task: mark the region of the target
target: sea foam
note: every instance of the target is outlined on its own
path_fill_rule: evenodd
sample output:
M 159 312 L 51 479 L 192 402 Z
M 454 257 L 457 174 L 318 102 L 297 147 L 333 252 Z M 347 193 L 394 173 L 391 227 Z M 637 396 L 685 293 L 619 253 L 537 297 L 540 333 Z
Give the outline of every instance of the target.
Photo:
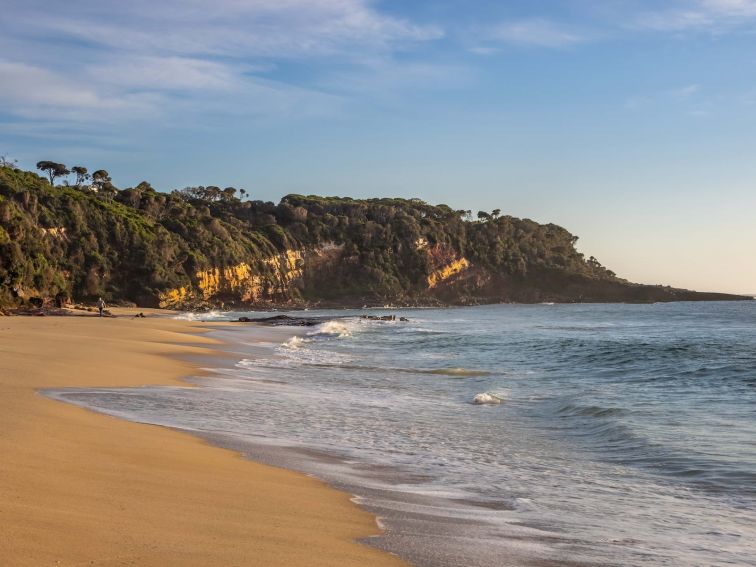
M 480 393 L 474 396 L 472 403 L 478 405 L 490 405 L 499 404 L 503 401 L 503 397 L 499 395 L 488 392 L 483 392 L 485 393 Z
M 332 335 L 341 338 L 351 337 L 351 328 L 346 324 L 336 320 L 326 322 L 319 326 L 316 331 L 309 333 L 311 335 L 315 335 L 319 334 L 326 335 Z

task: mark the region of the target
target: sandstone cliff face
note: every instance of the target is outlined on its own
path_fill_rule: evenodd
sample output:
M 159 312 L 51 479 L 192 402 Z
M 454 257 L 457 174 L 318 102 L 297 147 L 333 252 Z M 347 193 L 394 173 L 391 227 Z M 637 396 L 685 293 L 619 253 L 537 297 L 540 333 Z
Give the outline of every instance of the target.
M 229 301 L 251 304 L 273 301 L 285 301 L 292 297 L 292 283 L 301 278 L 304 256 L 302 250 L 288 250 L 265 259 L 255 267 L 247 263 L 243 263 L 226 267 L 215 267 L 199 271 L 195 275 L 195 283 L 191 286 L 184 286 L 166 291 L 160 295 L 159 304 L 161 308 L 178 308 L 199 303 L 216 303 Z
M 298 250 L 289 249 L 255 264 L 242 263 L 232 266 L 208 268 L 195 273 L 192 284 L 171 289 L 160 294 L 159 307 L 176 309 L 202 305 L 243 304 L 247 305 L 296 304 L 304 302 L 299 293 L 302 288 L 321 286 L 337 272 L 345 280 L 344 267 L 359 270 L 357 257 L 344 257 L 344 245 L 326 241 L 322 246 Z M 416 293 L 417 297 L 453 286 L 471 270 L 472 264 L 467 258 L 456 255 L 452 249 L 438 245 L 430 247 L 423 241 L 416 245 L 419 252 L 426 254 L 433 269 Z
M 457 254 L 455 250 L 446 245 L 438 244 L 432 247 L 428 245 L 427 241 L 418 242 L 418 250 L 424 250 L 428 256 L 432 270 L 426 280 L 428 289 L 432 290 L 443 284 L 447 284 L 451 283 L 465 272 L 471 268 L 471 262 L 466 258 Z
M 435 289 L 440 283 L 445 282 L 470 268 L 470 263 L 466 258 L 462 257 L 452 261 L 436 270 L 427 277 L 428 289 Z
M 69 240 L 66 234 L 66 227 L 54 227 L 50 228 L 40 228 L 40 232 L 41 232 L 43 236 L 47 236 L 65 241 Z

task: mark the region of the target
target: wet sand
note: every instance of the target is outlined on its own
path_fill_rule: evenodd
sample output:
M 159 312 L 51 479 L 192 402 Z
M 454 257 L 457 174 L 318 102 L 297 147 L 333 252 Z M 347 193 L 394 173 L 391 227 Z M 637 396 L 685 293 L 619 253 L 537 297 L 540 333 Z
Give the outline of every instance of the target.
M 401 566 L 401 560 L 354 541 L 379 532 L 374 518 L 351 503 L 349 496 L 307 476 L 245 460 L 238 453 L 212 446 L 190 435 L 164 428 L 128 422 L 48 399 L 37 392 L 45 388 L 138 386 L 159 384 L 188 386 L 179 378 L 200 373 L 186 358 L 213 354 L 214 341 L 202 335 L 209 325 L 157 317 L 147 310 L 147 319 L 132 319 L 126 310 L 115 310 L 119 317 L 0 317 L 0 539 L 0 562 L 4 567 L 57 565 L 140 566 Z

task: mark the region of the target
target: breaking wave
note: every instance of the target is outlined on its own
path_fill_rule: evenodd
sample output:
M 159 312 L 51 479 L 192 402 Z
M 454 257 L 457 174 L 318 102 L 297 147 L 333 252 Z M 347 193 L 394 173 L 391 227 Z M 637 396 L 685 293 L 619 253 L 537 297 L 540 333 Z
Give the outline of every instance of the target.
M 308 335 L 327 335 L 334 336 L 338 338 L 346 338 L 352 336 L 352 330 L 351 325 L 340 321 L 333 320 L 324 323 L 318 326 L 317 330 L 313 331 Z
M 297 336 L 294 336 L 289 339 L 281 344 L 281 348 L 289 350 L 296 350 L 301 348 L 305 345 L 311 341 L 308 339 Z
M 472 401 L 473 404 L 478 405 L 494 405 L 501 404 L 504 398 L 502 395 L 494 393 L 488 392 L 484 392 L 475 395 Z
M 186 321 L 194 321 L 217 320 L 223 319 L 227 316 L 224 312 L 217 310 L 212 310 L 207 312 L 182 312 L 172 317 L 172 319 Z

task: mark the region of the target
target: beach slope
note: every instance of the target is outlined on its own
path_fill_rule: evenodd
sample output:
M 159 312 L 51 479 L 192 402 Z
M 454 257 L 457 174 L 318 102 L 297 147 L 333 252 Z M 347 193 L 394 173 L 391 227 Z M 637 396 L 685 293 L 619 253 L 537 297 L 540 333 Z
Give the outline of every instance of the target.
M 0 562 L 4 567 L 57 565 L 222 566 L 402 566 L 397 558 L 354 542 L 378 531 L 373 517 L 352 505 L 348 496 L 304 475 L 251 462 L 233 452 L 210 446 L 192 436 L 160 427 L 127 422 L 48 399 L 37 392 L 44 388 L 123 386 L 154 384 L 182 385 L 179 379 L 198 370 L 177 355 L 212 353 L 213 341 L 202 335 L 202 324 L 152 317 L 146 319 L 81 317 L 0 317 Z

